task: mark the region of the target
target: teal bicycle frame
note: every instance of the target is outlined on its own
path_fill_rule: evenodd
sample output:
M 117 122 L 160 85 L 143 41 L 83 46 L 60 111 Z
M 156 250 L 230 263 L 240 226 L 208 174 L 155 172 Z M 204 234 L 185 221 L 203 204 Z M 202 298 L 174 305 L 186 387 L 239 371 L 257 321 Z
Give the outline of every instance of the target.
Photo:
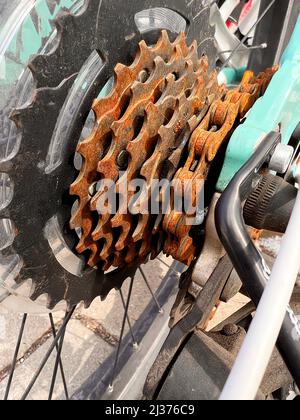
M 262 98 L 258 100 L 251 110 L 245 122 L 236 129 L 231 138 L 227 150 L 225 160 L 220 177 L 217 184 L 217 190 L 222 193 L 233 177 L 239 170 L 250 158 L 259 144 L 266 136 L 270 131 L 280 131 L 282 136 L 282 143 L 288 144 L 295 129 L 300 121 L 300 16 L 289 44 L 281 60 L 280 68 L 273 78 L 266 92 Z

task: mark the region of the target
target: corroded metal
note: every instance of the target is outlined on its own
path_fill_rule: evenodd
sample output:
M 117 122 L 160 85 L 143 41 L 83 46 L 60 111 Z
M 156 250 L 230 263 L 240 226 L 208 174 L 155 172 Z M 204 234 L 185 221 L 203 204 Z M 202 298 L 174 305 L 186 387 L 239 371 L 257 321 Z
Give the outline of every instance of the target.
M 161 179 L 163 170 L 167 163 L 170 167 L 167 177 L 171 178 L 177 168 L 183 149 L 182 140 L 184 132 L 191 131 L 189 119 L 197 121 L 204 116 L 208 108 L 207 97 L 207 88 L 211 90 L 211 99 L 218 90 L 216 75 L 209 77 L 207 59 L 198 57 L 196 41 L 189 48 L 186 44 L 185 35 L 181 33 L 174 43 L 170 42 L 166 31 L 163 31 L 160 39 L 154 47 L 149 47 L 142 41 L 139 45 L 139 52 L 133 64 L 129 68 L 119 64 L 115 70 L 115 87 L 108 97 L 95 102 L 94 107 L 97 123 L 92 135 L 78 146 L 78 151 L 84 159 L 84 163 L 77 179 L 70 188 L 71 194 L 79 196 L 79 205 L 71 220 L 71 228 L 81 228 L 82 234 L 76 250 L 80 253 L 90 250 L 89 264 L 93 266 L 102 263 L 105 270 L 112 266 L 122 266 L 138 259 L 142 261 L 152 252 L 153 258 L 163 247 L 163 232 L 159 227 L 159 223 L 155 223 L 155 232 L 151 235 L 151 225 L 154 218 L 150 215 L 138 215 L 134 217 L 128 212 L 125 204 L 120 199 L 120 208 L 116 214 L 97 215 L 97 202 L 103 193 L 101 189 L 91 196 L 90 187 L 102 179 L 109 179 L 116 182 L 117 192 L 127 191 L 129 182 L 136 177 L 143 177 L 150 186 L 152 179 Z M 135 193 L 128 191 L 129 198 Z M 95 226 L 95 215 L 99 220 Z
M 255 102 L 265 91 L 272 77 L 277 70 L 277 66 L 254 77 L 253 73 L 249 71 L 245 72 L 242 82 L 237 88 L 229 91 L 220 99 L 213 101 L 207 114 L 201 123 L 194 131 L 189 144 L 189 156 L 184 166 L 178 170 L 174 178 L 180 181 L 187 179 L 191 180 L 192 184 L 201 181 L 205 182 L 212 163 L 216 157 L 222 145 L 227 141 L 236 125 L 247 113 L 251 108 Z M 172 211 L 164 219 L 164 230 L 169 234 L 164 246 L 165 253 L 171 255 L 176 259 L 188 265 L 190 265 L 196 255 L 197 249 L 193 239 L 192 233 L 193 227 L 187 220 L 192 216 L 180 212 Z M 196 197 L 193 188 L 191 199 L 194 207 L 196 204 Z
M 96 124 L 92 135 L 78 145 L 78 151 L 83 158 L 83 166 L 77 179 L 71 186 L 70 193 L 79 197 L 79 205 L 70 222 L 71 229 L 81 228 L 81 237 L 76 250 L 80 253 L 89 251 L 89 266 L 101 265 L 105 271 L 112 266 L 121 267 L 136 262 L 143 262 L 150 254 L 154 259 L 161 250 L 187 265 L 191 264 L 197 252 L 192 233 L 193 227 L 186 218 L 194 216 L 174 210 L 172 201 L 166 215 L 144 214 L 143 209 L 149 207 L 152 181 L 165 179 L 178 181 L 179 188 L 185 180 L 205 182 L 211 165 L 223 143 L 228 139 L 234 127 L 264 91 L 276 69 L 270 69 L 256 77 L 250 72 L 246 72 L 241 85 L 230 92 L 223 86 L 218 86 L 216 71 L 209 74 L 207 58 L 198 56 L 196 41 L 187 47 L 185 34 L 180 34 L 172 44 L 166 31 L 162 31 L 161 37 L 155 46 L 149 48 L 143 40 L 139 45 L 139 51 L 133 64 L 129 68 L 119 63 L 115 69 L 115 82 L 113 90 L 108 97 L 95 101 L 93 108 L 96 116 Z M 115 214 L 97 212 L 97 205 L 105 192 L 101 186 L 97 190 L 97 183 L 103 179 L 115 182 L 119 201 Z M 134 215 L 130 212 L 129 203 L 137 191 L 131 191 L 129 184 L 136 178 L 146 180 L 146 188 Z M 196 204 L 196 190 L 192 185 L 190 202 Z M 182 164 L 183 153 L 188 150 L 187 160 Z

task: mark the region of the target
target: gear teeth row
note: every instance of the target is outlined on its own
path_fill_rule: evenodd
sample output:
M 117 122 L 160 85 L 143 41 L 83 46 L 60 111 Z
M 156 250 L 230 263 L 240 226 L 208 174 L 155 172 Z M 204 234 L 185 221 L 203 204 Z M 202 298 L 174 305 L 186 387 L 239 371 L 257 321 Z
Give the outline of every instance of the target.
M 194 86 L 199 77 L 198 68 L 202 66 L 207 70 L 208 65 L 204 59 L 199 60 L 197 54 L 197 42 L 187 47 L 184 34 L 180 34 L 174 43 L 170 42 L 167 32 L 163 31 L 157 44 L 153 47 L 148 47 L 143 40 L 139 45 L 139 51 L 133 64 L 129 68 L 119 64 L 115 70 L 115 86 L 109 97 L 96 101 L 93 108 L 96 115 L 96 126 L 91 136 L 78 145 L 78 152 L 82 155 L 84 162 L 78 178 L 72 185 L 70 190 L 71 194 L 79 196 L 79 206 L 72 218 L 70 224 L 72 229 L 80 227 L 82 231 L 82 236 L 76 250 L 81 253 L 87 250 L 91 252 L 89 264 L 94 265 L 103 260 L 106 267 L 110 262 L 113 249 L 119 253 L 130 243 L 129 238 L 132 232 L 133 221 L 130 215 L 118 215 L 110 220 L 107 216 L 100 216 L 97 226 L 93 226 L 92 212 L 96 211 L 96 204 L 102 193 L 101 189 L 93 198 L 89 193 L 90 185 L 104 178 L 117 181 L 119 176 L 119 169 L 116 163 L 117 157 L 122 150 L 126 150 L 131 159 L 126 172 L 130 179 L 137 174 L 143 162 L 147 159 L 156 135 L 166 137 L 162 126 L 165 119 L 164 112 L 175 108 L 179 114 L 181 102 L 178 97 Z M 142 153 L 139 145 L 143 136 L 148 143 L 144 150 L 145 159 L 134 157 L 134 150 L 137 145 L 139 154 Z M 143 117 L 145 121 L 140 133 L 135 133 L 135 124 L 138 117 Z M 150 137 L 145 128 L 149 120 L 153 122 L 160 121 L 150 132 Z M 194 109 L 203 105 L 200 101 L 194 100 Z M 139 252 L 142 254 L 147 253 L 143 246 Z M 160 155 L 165 142 L 160 143 Z M 148 174 L 141 172 L 142 177 L 149 178 Z M 145 235 L 141 235 L 141 242 L 145 241 Z M 116 239 L 116 231 L 121 232 Z M 149 244 L 148 253 L 152 250 Z M 161 126 L 161 133 L 157 132 Z M 156 119 L 159 114 L 161 119 Z M 121 184 L 120 179 L 117 188 Z
M 153 155 L 143 166 L 141 172 L 149 184 L 155 176 L 160 176 L 160 174 L 154 173 L 152 167 L 159 167 L 163 161 L 169 167 L 168 172 L 164 174 L 164 178 L 171 181 L 176 172 L 185 146 L 188 142 L 193 131 L 206 114 L 211 101 L 222 96 L 224 92 L 223 87 L 219 87 L 217 81 L 216 73 L 214 71 L 209 78 L 207 72 L 208 68 L 208 64 L 205 58 L 201 60 L 200 69 L 197 73 L 197 78 L 189 91 L 189 95 L 181 110 L 180 115 L 184 115 L 184 119 L 178 118 L 173 119 L 175 123 L 170 131 L 166 130 L 160 131 L 162 140 L 165 138 L 166 142 L 162 141 Z M 149 215 L 140 215 L 140 220 L 136 230 L 133 236 L 134 240 L 149 235 L 150 223 L 150 219 Z M 167 235 L 164 247 L 164 252 L 168 255 L 174 255 L 176 249 L 171 247 L 172 240 L 174 241 L 172 234 L 166 229 Z M 155 220 L 152 230 L 153 235 L 159 230 L 164 218 L 163 215 L 158 215 Z M 165 159 L 164 152 L 171 143 L 168 134 L 173 133 L 172 137 L 176 142 L 173 146 L 173 152 Z M 158 159 L 159 160 L 156 166 L 154 162 Z M 175 138 L 179 133 L 179 138 Z M 162 195 L 161 200 L 165 198 Z
M 62 81 L 68 78 L 72 75 L 77 74 L 89 56 L 93 51 L 95 34 L 94 29 L 96 25 L 99 5 L 99 1 L 91 0 L 86 0 L 78 16 L 63 8 L 54 22 L 57 32 L 55 40 L 56 44 L 54 50 L 46 54 L 40 54 L 34 57 L 30 63 L 29 67 L 33 74 L 37 88 L 44 87 L 58 87 Z M 82 34 L 80 28 L 86 28 Z M 80 35 L 74 38 L 74 33 Z M 67 49 L 68 54 L 64 54 Z
M 92 230 L 89 188 L 91 184 L 99 179 L 98 164 L 104 154 L 104 149 L 110 149 L 109 145 L 116 144 L 111 129 L 114 122 L 118 120 L 126 110 L 126 101 L 130 100 L 129 93 L 130 87 L 142 71 L 148 72 L 152 71 L 154 65 L 154 61 L 160 51 L 161 57 L 168 61 L 174 53 L 175 46 L 179 45 L 183 49 L 187 52 L 184 43 L 184 37 L 180 34 L 173 45 L 169 40 L 167 33 L 164 30 L 156 46 L 152 48 L 148 48 L 145 42 L 141 41 L 139 45 L 139 50 L 136 59 L 130 67 L 118 64 L 115 70 L 115 85 L 113 90 L 109 97 L 95 101 L 93 108 L 96 116 L 96 126 L 92 135 L 78 146 L 78 151 L 82 156 L 84 160 L 83 167 L 78 178 L 72 186 L 70 192 L 79 197 L 79 208 L 72 218 L 70 225 L 72 229 L 79 227 L 83 230 L 81 239 L 77 249 L 80 254 L 86 249 L 90 249 L 92 254 L 89 264 L 91 265 L 97 263 L 97 259 L 96 254 L 100 254 L 101 251 L 98 245 L 95 251 L 95 243 L 91 236 Z M 114 166 L 111 167 L 108 162 L 108 171 L 105 171 L 105 164 L 101 165 L 107 179 L 118 176 L 118 170 L 113 171 Z M 107 243 L 104 253 L 109 252 Z M 106 226 L 106 235 L 109 235 L 108 226 Z M 108 173 L 111 171 L 115 172 L 112 174 Z M 100 231 L 98 226 L 96 232 Z M 105 236 L 102 240 L 106 241 Z
M 215 66 L 216 52 L 213 37 L 213 30 L 209 25 L 209 9 L 202 2 L 186 0 L 127 0 L 125 6 L 118 0 L 84 0 L 80 14 L 75 16 L 64 10 L 55 21 L 57 33 L 49 53 L 44 52 L 33 59 L 29 64 L 37 88 L 33 102 L 22 111 L 19 127 L 22 132 L 22 141 L 18 155 L 4 167 L 3 172 L 11 173 L 14 184 L 14 197 L 8 209 L 1 214 L 15 222 L 17 236 L 13 244 L 13 250 L 25 261 L 16 282 L 21 284 L 23 280 L 32 279 L 33 288 L 31 298 L 35 300 L 42 295 L 48 295 L 48 307 L 53 308 L 58 302 L 65 300 L 70 308 L 83 300 L 87 307 L 97 297 L 105 298 L 110 290 L 121 287 L 124 280 L 134 276 L 137 266 L 125 267 L 112 273 L 103 273 L 112 265 L 122 267 L 133 260 L 143 262 L 150 242 L 153 257 L 161 250 L 167 234 L 158 229 L 152 237 L 148 236 L 134 242 L 130 240 L 125 248 L 110 255 L 106 263 L 102 260 L 95 271 L 86 267 L 78 274 L 74 274 L 57 259 L 54 250 L 50 248 L 44 231 L 47 222 L 55 215 L 58 221 L 58 232 L 70 251 L 78 234 L 65 228 L 70 216 L 70 202 L 65 193 L 76 175 L 75 169 L 70 162 L 70 157 L 74 154 L 86 113 L 90 110 L 91 97 L 97 94 L 97 88 L 106 82 L 118 62 L 126 63 L 141 38 L 149 39 L 151 45 L 156 33 L 142 34 L 135 28 L 135 13 L 148 9 L 164 7 L 176 12 L 189 22 L 188 35 L 189 42 L 197 38 L 199 55 L 207 53 L 211 69 Z M 106 63 L 93 80 L 88 81 L 86 94 L 76 115 L 68 116 L 64 107 L 66 99 L 76 86 L 75 79 L 89 58 L 96 50 Z M 57 121 L 60 117 L 68 121 L 69 129 L 65 137 L 66 148 L 59 166 L 50 174 L 43 171 Z M 96 224 L 89 206 L 83 206 L 79 219 L 74 218 L 74 226 L 81 226 L 90 242 L 80 241 L 79 248 L 90 250 L 90 265 L 94 266 L 99 263 L 99 250 L 103 251 L 103 244 L 93 243 L 91 236 Z M 104 127 L 119 119 L 117 115 L 101 121 L 104 114 L 112 109 L 117 112 L 118 99 L 123 95 L 122 89 L 115 97 L 115 101 L 107 102 L 107 109 L 103 113 L 103 102 L 95 102 L 95 112 L 97 116 L 97 125 Z M 96 148 L 103 144 L 102 152 L 97 155 L 97 161 L 105 156 L 113 139 L 111 130 L 107 129 L 103 139 L 99 130 Z M 178 46 L 186 57 L 192 49 L 187 47 L 184 34 L 177 40 Z M 128 72 L 128 88 L 132 85 L 130 78 L 130 67 L 119 65 L 115 72 Z M 78 187 L 79 196 L 85 197 L 85 188 L 93 183 L 85 184 L 74 186 L 75 195 Z M 110 229 L 112 236 L 106 235 L 106 249 L 110 249 L 110 243 L 115 244 L 115 233 Z M 153 74 L 151 64 L 157 55 L 154 51 L 149 59 L 149 66 L 143 74 Z M 166 49 L 170 43 L 173 55 L 174 45 L 164 33 Z M 88 150 L 92 154 L 95 149 L 94 145 Z M 133 230 L 139 223 L 135 220 Z M 98 179 L 97 167 L 94 176 Z M 161 57 L 168 62 L 166 55 Z M 170 28 L 171 37 L 175 35 Z M 138 55 L 134 64 L 140 59 Z M 150 227 L 155 224 L 151 220 Z
M 139 51 L 132 65 L 128 67 L 118 64 L 115 70 L 115 85 L 109 97 L 94 102 L 96 125 L 91 136 L 78 145 L 78 152 L 82 155 L 84 163 L 77 179 L 70 188 L 70 193 L 79 197 L 79 205 L 70 222 L 71 229 L 82 228 L 82 235 L 76 250 L 80 253 L 90 251 L 89 265 L 94 266 L 101 263 L 106 271 L 112 265 L 118 267 L 138 261 L 143 261 L 149 255 L 156 256 L 161 250 L 187 265 L 191 264 L 197 253 L 197 247 L 193 238 L 193 227 L 186 213 L 174 211 L 174 194 L 166 215 L 151 215 L 149 211 L 151 200 L 151 185 L 154 180 L 177 180 L 180 190 L 185 180 L 192 181 L 190 202 L 195 208 L 196 202 L 195 183 L 199 181 L 203 187 L 211 165 L 223 143 L 227 140 L 238 120 L 243 118 L 258 98 L 264 92 L 277 68 L 269 69 L 256 77 L 250 72 L 246 72 L 240 86 L 230 91 L 218 85 L 216 72 L 208 73 L 209 64 L 205 57 L 199 59 L 197 41 L 187 46 L 184 34 L 180 34 L 174 43 L 170 42 L 167 32 L 163 31 L 155 47 L 148 47 L 143 40 L 139 45 Z M 104 205 L 106 196 L 101 184 L 102 179 L 114 181 L 119 199 L 119 206 L 116 213 L 98 214 L 99 202 Z M 133 215 L 130 207 L 137 191 L 129 191 L 129 185 L 136 177 L 145 180 L 147 188 L 140 196 Z M 185 164 L 178 170 L 185 148 L 189 150 Z M 118 160 L 122 154 L 126 157 L 124 167 Z M 165 196 L 162 192 L 159 204 L 163 204 Z M 97 185 L 96 192 L 91 194 L 92 185 Z
M 184 166 L 178 170 L 174 178 L 180 180 L 191 179 L 193 183 L 199 180 L 204 183 L 212 163 L 222 145 L 229 137 L 237 121 L 243 118 L 251 108 L 259 97 L 264 93 L 274 74 L 278 70 L 277 66 L 269 69 L 255 77 L 252 72 L 246 72 L 241 83 L 237 88 L 227 92 L 223 97 L 216 100 L 211 104 L 208 114 L 194 131 L 190 143 L 190 151 L 189 156 Z M 191 264 L 196 255 L 196 247 L 194 243 L 192 234 L 193 230 L 193 226 L 188 222 L 186 214 L 178 213 L 173 210 L 165 217 L 163 225 L 165 231 L 170 232 L 164 247 L 164 252 L 187 265 Z M 192 195 L 193 205 L 195 205 L 195 194 Z M 197 162 L 195 169 L 192 169 L 195 162 Z

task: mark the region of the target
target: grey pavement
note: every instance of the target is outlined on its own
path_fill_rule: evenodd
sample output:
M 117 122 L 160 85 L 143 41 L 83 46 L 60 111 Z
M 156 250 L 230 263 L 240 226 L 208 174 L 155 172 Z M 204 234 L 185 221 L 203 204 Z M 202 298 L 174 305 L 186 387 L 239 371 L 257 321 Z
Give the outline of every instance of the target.
M 97 298 L 89 309 L 84 309 L 82 305 L 79 306 L 68 326 L 63 349 L 62 358 L 70 396 L 87 380 L 115 349 L 118 341 L 124 311 L 119 291 L 114 290 L 103 303 Z M 24 333 L 9 399 L 19 400 L 47 351 L 52 341 L 48 315 L 29 315 Z M 3 399 L 8 378 L 8 369 L 12 359 L 23 314 L 1 311 L 0 305 L 0 400 Z M 135 279 L 129 313 L 132 326 L 140 316 L 147 306 L 151 299 L 151 295 L 140 273 L 138 273 Z M 39 400 L 47 399 L 56 355 L 55 350 L 52 355 L 33 389 L 28 399 Z M 166 265 L 156 260 L 143 266 L 149 282 L 155 293 L 169 269 Z M 59 372 L 57 380 L 53 399 L 65 399 L 62 379 Z M 64 316 L 64 312 L 56 312 L 53 317 L 58 328 Z M 129 281 L 127 281 L 122 289 L 125 299 L 128 293 Z M 173 260 L 162 257 L 168 266 Z M 125 334 L 129 331 L 127 323 Z

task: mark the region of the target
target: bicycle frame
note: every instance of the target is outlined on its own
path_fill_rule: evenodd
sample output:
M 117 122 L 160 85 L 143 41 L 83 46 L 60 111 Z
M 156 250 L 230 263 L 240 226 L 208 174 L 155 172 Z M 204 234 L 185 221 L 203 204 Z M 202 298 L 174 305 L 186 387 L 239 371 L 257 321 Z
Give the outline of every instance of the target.
M 278 342 L 279 349 L 297 384 L 300 385 L 300 324 L 288 305 L 300 266 L 300 248 L 298 239 L 300 202 L 299 195 L 284 239 L 277 259 L 271 275 L 267 272 L 267 266 L 251 240 L 242 217 L 242 204 L 251 191 L 253 178 L 264 162 L 268 160 L 278 142 L 288 143 L 300 120 L 300 16 L 295 30 L 281 61 L 281 68 L 273 79 L 263 98 L 256 103 L 244 124 L 238 127 L 230 141 L 221 175 L 218 184 L 218 190 L 223 191 L 216 213 L 216 223 L 220 237 L 236 269 L 247 288 L 252 299 L 258 306 L 257 313 L 223 393 L 221 399 L 254 399 L 273 350 L 281 325 L 282 327 Z M 300 181 L 299 170 L 300 163 L 298 159 L 294 172 L 296 183 Z M 266 318 L 269 329 L 265 328 Z
M 250 112 L 245 122 L 236 129 L 232 136 L 227 149 L 225 160 L 217 185 L 217 189 L 220 193 L 225 190 L 231 180 L 244 164 L 250 159 L 258 145 L 270 131 L 276 131 L 280 128 L 282 139 L 282 143 L 288 144 L 295 129 L 299 123 L 300 119 L 300 27 L 300 18 L 299 18 L 288 47 L 282 57 L 280 70 L 275 74 L 267 90 L 262 98 L 258 100 Z

